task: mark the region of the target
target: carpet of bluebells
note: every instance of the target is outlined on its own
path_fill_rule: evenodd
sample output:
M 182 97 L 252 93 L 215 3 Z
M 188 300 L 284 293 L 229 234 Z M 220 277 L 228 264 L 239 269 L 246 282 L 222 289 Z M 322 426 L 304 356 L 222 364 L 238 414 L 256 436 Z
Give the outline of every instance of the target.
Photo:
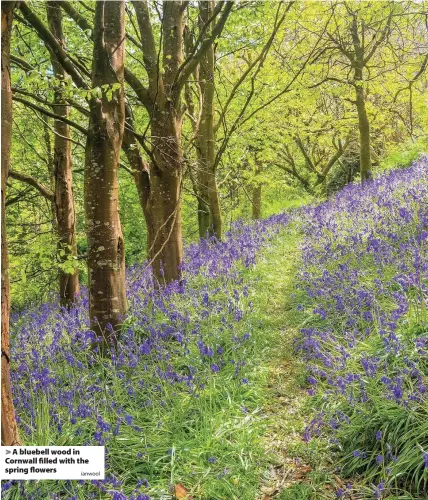
M 185 249 L 184 280 L 154 293 L 150 272 L 144 265 L 131 268 L 127 271 L 129 313 L 121 329 L 117 351 L 110 359 L 99 358 L 91 347 L 95 334 L 89 329 L 87 299 L 84 291 L 77 306 L 69 311 L 60 310 L 56 300 L 12 316 L 13 380 L 14 398 L 23 441 L 27 444 L 106 445 L 106 479 L 102 481 L 2 482 L 2 496 L 7 499 L 75 499 L 104 498 L 138 500 L 171 498 L 178 483 L 195 498 L 255 499 L 262 465 L 260 408 L 264 401 L 256 363 L 262 347 L 253 330 L 250 268 L 283 228 L 292 225 L 302 234 L 302 266 L 296 280 L 298 286 L 295 297 L 305 323 L 296 340 L 296 349 L 307 361 L 309 394 L 316 413 L 305 429 L 305 440 L 326 436 L 338 461 L 337 473 L 350 481 L 336 491 L 338 498 L 427 498 L 428 476 L 428 158 L 424 156 L 409 169 L 392 171 L 362 186 L 351 184 L 330 201 L 248 224 L 237 222 L 222 243 L 206 240 Z
M 257 346 L 248 317 L 253 307 L 245 276 L 246 270 L 255 263 L 257 255 L 288 222 L 289 215 L 282 214 L 249 225 L 237 221 L 222 243 L 208 239 L 188 247 L 185 253 L 184 282 L 172 284 L 161 292 L 154 292 L 150 273 L 146 266 L 136 266 L 127 270 L 127 286 L 129 313 L 121 329 L 117 351 L 110 359 L 101 359 L 93 349 L 94 333 L 89 329 L 87 295 L 83 293 L 77 306 L 69 311 L 61 310 L 55 299 L 37 309 L 14 314 L 11 319 L 13 363 L 13 394 L 23 442 L 28 445 L 106 445 L 106 479 L 101 481 L 32 481 L 2 482 L 2 499 L 78 499 L 101 498 L 144 500 L 151 498 L 171 498 L 175 485 L 182 484 L 197 498 L 254 498 L 258 480 L 257 450 L 260 400 L 250 384 L 255 368 L 249 361 L 257 355 Z
M 333 199 L 316 207 L 309 207 L 299 211 L 300 224 L 303 234 L 302 252 L 303 266 L 298 278 L 303 298 L 299 308 L 312 316 L 302 330 L 297 346 L 308 362 L 310 394 L 318 411 L 307 427 L 305 436 L 307 440 L 320 435 L 328 436 L 339 457 L 342 477 L 352 477 L 364 484 L 358 498 L 428 498 L 428 190 L 428 157 L 424 156 L 407 169 L 393 171 L 363 186 L 349 185 Z M 350 498 L 352 484 L 337 491 L 337 497 Z

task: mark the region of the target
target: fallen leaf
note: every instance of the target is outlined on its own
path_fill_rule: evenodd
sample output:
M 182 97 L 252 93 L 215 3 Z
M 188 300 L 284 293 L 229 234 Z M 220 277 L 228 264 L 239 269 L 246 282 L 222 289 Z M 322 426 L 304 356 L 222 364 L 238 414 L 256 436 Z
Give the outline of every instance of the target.
M 296 479 L 300 479 L 302 478 L 308 473 L 312 471 L 312 468 L 309 466 L 302 466 L 304 467 L 300 467 L 296 472 L 295 477 Z
M 176 486 L 175 484 L 174 492 L 176 499 L 180 500 L 183 499 L 188 499 L 188 493 L 185 487 L 180 483 L 179 482 Z

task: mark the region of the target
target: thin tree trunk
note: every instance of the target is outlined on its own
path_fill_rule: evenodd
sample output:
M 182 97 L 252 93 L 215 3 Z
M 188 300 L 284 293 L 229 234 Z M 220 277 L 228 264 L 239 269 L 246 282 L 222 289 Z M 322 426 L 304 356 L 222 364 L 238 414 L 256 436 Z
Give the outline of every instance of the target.
M 256 162 L 256 166 L 254 184 L 252 192 L 252 220 L 256 220 L 261 218 L 261 206 L 262 186 L 258 179 L 261 172 L 261 168 L 259 164 Z M 257 162 L 257 153 L 256 151 L 255 156 L 255 161 Z
M 325 176 L 322 181 L 321 184 L 321 191 L 323 196 L 327 199 L 328 197 L 328 191 L 327 176 Z
M 198 131 L 199 167 L 198 182 L 200 191 L 199 232 L 201 237 L 214 235 L 220 240 L 222 236 L 222 222 L 220 202 L 218 188 L 216 181 L 215 154 L 214 104 L 215 84 L 214 80 L 215 62 L 214 46 L 212 44 L 201 60 L 199 74 L 200 87 L 202 96 L 202 109 L 200 125 Z M 200 1 L 200 15 L 201 27 L 205 26 L 214 13 L 214 0 Z M 206 36 L 211 36 L 211 25 L 208 26 Z
M 371 148 L 370 125 L 365 104 L 365 98 L 363 86 L 357 85 L 356 88 L 356 104 L 358 115 L 360 142 L 360 167 L 361 181 L 364 182 L 372 178 Z M 361 80 L 357 80 L 357 84 L 362 82 Z
M 261 203 L 262 187 L 259 183 L 257 185 L 253 187 L 252 198 L 252 220 L 256 220 L 261 218 Z
M 209 173 L 209 193 L 210 209 L 211 221 L 212 233 L 218 240 L 222 240 L 222 218 L 220 201 L 220 197 L 217 183 L 216 178 L 216 172 L 213 168 Z
M 96 3 L 94 31 L 94 46 L 92 68 L 92 88 L 110 85 L 102 90 L 102 96 L 92 97 L 90 103 L 90 119 L 86 149 L 85 172 L 85 209 L 88 243 L 89 310 L 92 329 L 102 338 L 102 350 L 106 350 L 117 339 L 111 332 L 117 330 L 125 315 L 126 305 L 124 244 L 118 209 L 118 167 L 125 122 L 124 79 L 124 12 L 125 4 L 124 0 L 116 1 L 102 1 Z M 112 91 L 113 84 L 120 84 L 120 88 Z
M 13 12 L 16 2 L 7 2 L 3 1 L 1 5 L 2 16 L 1 57 L 1 272 L 1 397 L 1 444 L 7 446 L 19 445 L 20 443 L 12 396 L 10 374 L 9 320 L 10 308 L 10 296 L 9 269 L 5 212 L 6 186 L 10 163 L 10 159 L 12 124 L 12 97 L 10 83 L 10 46 Z
M 54 127 L 55 132 L 53 165 L 55 197 L 55 209 L 58 235 L 59 239 L 58 244 L 59 259 L 62 263 L 77 257 L 77 251 L 75 227 L 76 223 L 74 201 L 72 189 L 72 171 L 70 129 L 69 125 L 59 120 L 54 120 Z M 79 286 L 78 269 L 76 268 L 72 274 L 59 269 L 59 284 L 61 305 L 68 306 L 72 304 L 79 293 Z M 47 16 L 50 30 L 61 45 L 64 46 L 64 38 L 62 30 L 62 11 L 57 2 L 47 1 Z M 64 100 L 60 88 L 56 88 L 54 93 L 55 113 L 68 119 L 69 109 Z M 65 80 L 66 74 L 62 66 L 53 52 L 51 50 L 51 60 L 55 76 L 60 81 Z
M 44 137 L 46 149 L 47 157 L 47 163 L 50 183 L 49 186 L 53 194 L 52 199 L 48 200 L 51 202 L 51 207 L 52 222 L 53 230 L 57 233 L 57 217 L 55 207 L 54 192 L 55 194 L 55 182 L 54 161 L 51 142 L 49 123 L 49 117 L 46 117 L 46 120 L 43 125 L 44 129 Z
M 360 140 L 360 171 L 362 183 L 372 178 L 371 167 L 371 152 L 370 129 L 370 125 L 365 104 L 365 95 L 363 75 L 363 71 L 366 64 L 364 52 L 364 47 L 359 34 L 358 15 L 354 12 L 351 27 L 351 34 L 354 46 L 355 58 L 353 62 L 354 70 L 354 84 L 356 96 L 355 104 L 357 109 L 358 117 Z
M 152 242 L 152 236 L 150 232 L 150 228 L 148 223 L 149 219 L 149 208 L 148 204 L 150 196 L 150 168 L 148 164 L 143 158 L 134 135 L 129 129 L 133 129 L 133 123 L 131 114 L 129 108 L 126 108 L 126 122 L 122 145 L 122 148 L 125 153 L 131 167 L 141 207 L 146 221 L 147 233 L 147 249 L 150 249 Z
M 206 150 L 204 142 L 203 132 L 199 128 L 196 144 L 198 164 L 197 171 L 197 180 L 198 210 L 198 219 L 199 237 L 202 238 L 209 237 L 212 233 L 212 227 L 210 214 L 209 193 L 209 182 L 208 167 L 206 159 Z M 202 121 L 199 127 L 203 126 Z

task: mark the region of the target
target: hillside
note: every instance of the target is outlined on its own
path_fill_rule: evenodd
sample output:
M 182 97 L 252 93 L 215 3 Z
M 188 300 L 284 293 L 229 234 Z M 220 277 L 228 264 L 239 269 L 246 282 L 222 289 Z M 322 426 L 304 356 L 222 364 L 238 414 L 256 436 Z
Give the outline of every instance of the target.
M 183 497 L 207 499 L 300 498 L 424 498 L 428 476 L 427 324 L 428 234 L 428 157 L 423 157 L 410 168 L 392 171 L 365 185 L 350 185 L 329 201 L 250 223 L 237 222 L 222 243 L 209 239 L 186 247 L 183 282 L 170 284 L 162 293 L 153 292 L 146 266 L 134 266 L 127 271 L 128 315 L 122 326 L 115 355 L 111 359 L 101 358 L 91 346 L 95 339 L 88 323 L 86 292 L 74 308 L 61 311 L 55 300 L 11 317 L 15 408 L 25 444 L 105 444 L 107 480 L 86 482 L 7 482 L 2 485 L 3 498 L 94 498 L 135 499 Z

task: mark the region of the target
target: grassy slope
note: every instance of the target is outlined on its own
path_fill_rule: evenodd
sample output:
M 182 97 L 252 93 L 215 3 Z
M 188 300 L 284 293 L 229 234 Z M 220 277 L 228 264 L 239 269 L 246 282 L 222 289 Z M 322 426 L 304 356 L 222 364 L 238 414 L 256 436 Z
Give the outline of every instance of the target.
M 296 295 L 295 276 L 300 263 L 299 236 L 290 224 L 259 255 L 257 265 L 242 271 L 242 276 L 249 287 L 249 299 L 255 305 L 235 334 L 242 335 L 251 324 L 253 344 L 245 361 L 251 366 L 248 386 L 236 385 L 230 375 L 222 371 L 211 380 L 211 387 L 197 402 L 183 399 L 182 404 L 172 407 L 162 416 L 166 434 L 172 438 L 158 454 L 164 468 L 159 475 L 159 463 L 153 463 L 153 476 L 148 478 L 151 485 L 145 492 L 154 500 L 170 498 L 167 484 L 182 484 L 195 500 L 246 500 L 278 498 L 282 500 L 327 499 L 336 497 L 335 492 L 341 481 L 333 473 L 327 448 L 322 440 L 316 439 L 306 444 L 302 438 L 304 428 L 311 414 L 311 400 L 306 391 L 306 370 L 300 356 L 294 352 L 293 342 L 306 317 L 295 308 L 302 298 Z M 130 436 L 126 443 L 121 439 L 111 446 L 119 448 L 115 455 L 123 460 L 121 479 L 134 474 L 139 475 L 137 463 L 132 460 L 141 445 Z M 63 486 L 57 485 L 51 490 L 64 494 Z M 166 450 L 170 445 L 173 453 L 167 456 Z M 197 418 L 198 424 L 193 426 L 192 415 Z M 18 499 L 20 495 L 12 494 L 9 498 Z M 40 442 L 47 442 L 45 436 L 40 436 Z M 248 408 L 248 413 L 241 413 L 244 406 Z M 156 419 L 146 425 L 151 427 Z
M 129 431 L 108 443 L 116 477 L 125 483 L 135 477 L 148 478 L 150 486 L 140 489 L 141 493 L 149 494 L 153 500 L 170 497 L 172 491 L 168 486 L 182 484 L 194 500 L 253 500 L 261 494 L 265 499 L 267 492 L 276 492 L 278 486 L 287 486 L 281 471 L 285 467 L 292 483 L 296 482 L 306 459 L 300 435 L 304 425 L 304 413 L 302 404 L 307 398 L 301 384 L 304 383 L 303 366 L 293 352 L 292 343 L 300 319 L 292 306 L 293 283 L 298 263 L 297 236 L 292 228 L 287 227 L 260 253 L 256 266 L 243 270 L 241 275 L 250 290 L 248 300 L 255 305 L 246 312 L 244 320 L 236 324 L 235 334 L 240 336 L 252 329 L 252 342 L 246 355 L 248 386 L 237 383 L 232 370 L 224 369 L 212 377 L 205 391 L 197 399 L 186 397 L 179 402 L 171 395 L 172 404 L 158 415 L 135 408 L 135 421 L 143 430 L 142 437 Z M 71 444 L 71 439 L 81 445 L 81 435 L 73 437 L 72 429 L 63 437 L 66 441 L 58 443 L 57 438 L 49 437 L 48 404 L 42 404 L 39 413 L 41 419 L 46 418 L 37 428 L 39 432 L 32 436 L 28 444 L 50 443 L 53 438 L 56 444 Z M 37 490 L 39 498 L 51 498 L 56 493 L 62 498 L 71 498 L 72 494 L 63 482 L 54 483 L 50 481 L 27 486 L 26 495 Z M 147 439 L 158 447 L 150 449 L 151 472 L 135 458 L 142 447 L 141 439 Z M 15 487 L 7 491 L 7 498 L 17 500 L 23 497 Z M 125 404 L 126 398 L 121 387 L 116 387 L 117 402 Z M 76 491 L 79 499 L 89 498 L 88 491 L 85 487 Z M 293 456 L 301 456 L 302 463 L 296 463 Z M 288 448 L 297 450 L 290 455 Z M 158 428 L 157 421 L 163 425 Z
M 159 450 L 158 459 L 164 463 L 160 474 L 160 463 L 153 463 L 153 476 L 148 478 L 152 487 L 141 490 L 155 500 L 170 498 L 167 484 L 182 484 L 194 500 L 249 500 L 260 499 L 301 500 L 334 498 L 338 480 L 333 474 L 326 445 L 318 438 L 306 444 L 302 438 L 304 428 L 311 414 L 311 400 L 306 391 L 306 370 L 300 356 L 294 352 L 293 342 L 306 317 L 295 308 L 302 298 L 296 295 L 295 278 L 300 263 L 299 236 L 292 225 L 288 225 L 259 255 L 256 265 L 241 272 L 249 288 L 249 298 L 254 307 L 235 333 L 241 336 L 251 324 L 253 344 L 245 361 L 252 367 L 248 372 L 249 386 L 237 386 L 231 376 L 222 371 L 212 379 L 210 389 L 198 401 L 184 400 L 159 417 L 166 428 L 161 442 L 168 433 L 172 437 L 164 443 L 165 450 Z M 134 474 L 139 475 L 138 463 L 131 459 L 142 446 L 130 435 L 128 441 L 123 437 L 109 446 L 118 448 L 115 456 L 123 459 L 118 476 L 122 481 Z M 48 490 L 64 496 L 67 490 L 61 483 L 56 485 L 45 483 Z M 33 444 L 49 442 L 43 433 Z M 16 490 L 8 498 L 16 500 L 23 498 Z M 157 417 L 147 423 L 147 434 Z M 78 499 L 84 500 L 86 493 L 79 490 Z M 198 414 L 196 426 L 189 417 Z M 170 445 L 173 453 L 168 457 L 166 450 Z M 40 430 L 46 431 L 50 426 L 41 425 Z M 245 405 L 249 413 L 240 412 Z M 209 457 L 215 457 L 215 462 L 210 463 Z

